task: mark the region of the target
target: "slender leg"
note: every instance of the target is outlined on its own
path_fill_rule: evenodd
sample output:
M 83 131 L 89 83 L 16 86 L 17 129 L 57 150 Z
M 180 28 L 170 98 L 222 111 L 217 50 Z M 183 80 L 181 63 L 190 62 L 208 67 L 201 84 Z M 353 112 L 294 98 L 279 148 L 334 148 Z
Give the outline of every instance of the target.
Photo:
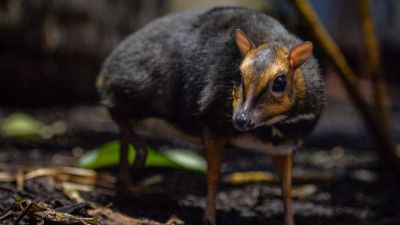
M 132 166 L 134 169 L 137 168 L 142 168 L 146 165 L 145 164 L 147 157 L 147 149 L 145 144 L 143 140 L 131 129 L 130 128 L 129 137 L 130 142 L 135 148 L 136 152 L 136 156 Z
M 144 167 L 147 155 L 147 150 L 144 141 L 135 133 L 130 124 L 128 117 L 118 111 L 114 109 L 110 109 L 110 114 L 112 118 L 116 123 L 119 128 L 120 132 L 121 139 L 120 148 L 120 170 L 118 179 L 118 183 L 124 184 L 128 184 L 131 180 L 129 172 L 129 168 L 131 169 L 131 172 L 136 172 L 137 169 Z M 136 156 L 132 167 L 129 167 L 128 156 L 129 143 L 135 147 L 136 152 Z
M 129 143 L 133 145 L 135 149 L 135 153 L 136 153 L 134 161 L 130 169 L 131 174 L 135 175 L 136 174 L 140 173 L 142 168 L 144 168 L 147 157 L 147 149 L 145 143 L 134 131 L 131 127 L 129 127 L 128 136 L 127 136 Z
M 221 160 L 222 152 L 226 142 L 226 138 L 219 138 L 213 135 L 209 131 L 205 131 L 203 137 L 203 141 L 207 163 L 207 193 L 206 206 L 203 219 L 203 225 L 216 225 L 216 196 L 220 180 L 220 176 Z
M 120 130 L 120 152 L 119 159 L 120 159 L 118 176 L 117 183 L 117 198 L 119 198 L 119 196 L 124 194 L 130 185 L 131 183 L 131 179 L 129 171 L 128 153 L 128 149 L 129 143 L 127 137 L 125 133 L 121 128 Z M 123 199 L 122 197 L 121 200 Z
M 288 155 L 277 155 L 271 156 L 271 158 L 274 164 L 277 173 L 281 183 L 282 197 L 283 198 L 284 214 L 285 224 L 288 225 L 294 225 L 293 210 L 292 211 L 291 193 L 292 185 L 291 181 L 292 175 L 292 157 L 294 157 L 290 154 Z

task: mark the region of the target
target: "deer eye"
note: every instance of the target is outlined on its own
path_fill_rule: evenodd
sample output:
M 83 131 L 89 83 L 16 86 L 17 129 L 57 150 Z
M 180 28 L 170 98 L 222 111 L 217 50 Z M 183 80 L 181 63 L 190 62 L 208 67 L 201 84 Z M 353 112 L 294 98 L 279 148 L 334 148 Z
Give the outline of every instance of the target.
M 279 93 L 281 93 L 285 91 L 287 83 L 286 78 L 286 76 L 284 75 L 279 75 L 274 81 L 273 85 L 272 86 L 272 92 Z

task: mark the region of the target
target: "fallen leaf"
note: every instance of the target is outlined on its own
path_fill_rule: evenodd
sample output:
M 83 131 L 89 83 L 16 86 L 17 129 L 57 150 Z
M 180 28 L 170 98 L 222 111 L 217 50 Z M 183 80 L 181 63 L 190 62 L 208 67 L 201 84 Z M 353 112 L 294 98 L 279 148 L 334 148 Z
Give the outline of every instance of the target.
M 276 183 L 277 179 L 275 175 L 269 172 L 263 171 L 249 171 L 247 172 L 235 172 L 225 176 L 223 179 L 224 182 L 229 184 L 238 185 L 252 183 L 260 183 L 264 182 L 271 183 L 271 182 Z
M 275 174 L 267 171 L 249 171 L 245 172 L 235 172 L 224 176 L 223 181 L 226 183 L 234 185 L 240 185 L 252 183 L 278 183 L 278 180 Z M 303 172 L 300 174 L 293 174 L 292 179 L 293 183 L 315 183 L 328 182 L 334 179 L 333 175 L 323 172 Z
M 175 149 L 167 150 L 160 152 L 152 148 L 148 147 L 148 153 L 146 161 L 146 166 L 153 167 L 165 167 L 188 170 L 196 172 L 205 173 L 206 169 L 206 164 L 204 159 L 200 156 L 193 152 L 189 150 L 183 149 Z M 119 141 L 113 141 L 105 144 L 97 148 L 82 155 L 80 159 L 80 165 L 85 168 L 97 169 L 109 166 L 117 165 L 119 161 Z M 130 145 L 128 157 L 130 163 L 132 163 L 135 157 L 135 153 L 134 148 Z

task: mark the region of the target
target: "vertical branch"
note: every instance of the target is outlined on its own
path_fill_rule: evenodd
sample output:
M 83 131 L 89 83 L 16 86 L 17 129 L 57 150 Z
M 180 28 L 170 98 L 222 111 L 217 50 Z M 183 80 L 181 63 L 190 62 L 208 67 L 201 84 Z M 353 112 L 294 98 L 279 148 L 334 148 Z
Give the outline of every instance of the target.
M 357 0 L 358 7 L 362 30 L 365 40 L 366 49 L 368 65 L 371 74 L 376 73 L 379 69 L 381 60 L 380 55 L 380 47 L 378 43 L 378 40 L 376 35 L 375 28 L 370 9 L 370 0 Z
M 328 33 L 325 28 L 321 23 L 313 8 L 307 0 L 292 0 L 297 9 L 300 14 L 311 27 L 315 37 L 322 48 L 324 52 L 333 63 L 336 68 L 339 72 L 340 77 L 346 86 L 350 86 L 358 96 L 357 79 L 353 71 L 348 64 L 344 56 L 332 38 Z M 361 98 L 358 104 L 365 104 Z
M 387 94 L 385 90 L 385 85 L 382 71 L 380 67 L 381 63 L 380 48 L 371 11 L 371 7 L 370 0 L 357 0 L 361 25 L 364 38 L 365 45 L 368 65 L 368 69 L 370 73 L 372 83 L 373 93 L 373 97 L 375 106 L 376 114 L 380 121 L 383 128 L 387 131 L 388 139 L 390 139 L 393 147 L 389 149 L 383 149 L 386 158 L 398 158 L 395 149 L 392 137 L 390 131 L 391 129 L 389 121 L 390 121 L 389 111 L 387 99 L 388 99 Z
M 372 16 L 371 15 L 371 9 L 369 0 L 358 0 L 358 5 L 362 30 L 364 38 L 367 56 L 368 68 L 371 76 L 372 82 L 373 91 L 374 103 L 376 107 L 376 112 L 382 124 L 386 129 L 390 130 L 389 120 L 389 116 L 387 100 L 387 94 L 385 90 L 385 86 L 382 72 L 380 68 L 381 61 L 380 52 L 380 45 L 379 45 Z
M 347 62 L 344 56 L 334 41 L 321 23 L 313 8 L 307 0 L 291 0 L 300 14 L 309 25 L 318 43 L 324 52 L 333 63 L 339 73 L 338 74 L 344 85 L 348 93 L 350 98 L 360 113 L 365 122 L 366 125 L 370 131 L 375 137 L 378 143 L 383 149 L 380 151 L 385 158 L 394 168 L 400 170 L 400 159 L 397 157 L 393 157 L 393 153 L 395 153 L 393 141 L 390 137 L 390 133 L 387 127 L 383 126 L 381 122 L 370 109 L 369 105 L 365 101 L 362 97 L 357 86 L 355 74 Z

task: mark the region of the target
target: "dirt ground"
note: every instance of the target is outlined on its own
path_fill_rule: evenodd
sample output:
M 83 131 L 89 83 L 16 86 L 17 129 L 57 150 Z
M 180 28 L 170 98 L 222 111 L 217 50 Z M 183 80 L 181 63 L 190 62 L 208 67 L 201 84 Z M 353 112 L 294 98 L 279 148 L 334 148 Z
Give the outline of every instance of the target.
M 295 176 L 304 174 L 329 175 L 329 180 L 300 183 L 295 183 L 295 189 L 306 187 L 310 192 L 294 198 L 295 224 L 366 225 L 391 225 L 400 224 L 400 182 L 399 175 L 378 163 L 377 151 L 361 125 L 355 122 L 356 117 L 351 109 L 344 109 L 338 106 L 329 109 L 322 121 L 303 149 L 299 150 L 295 155 L 294 170 Z M 103 109 L 91 106 L 79 106 L 66 109 L 55 108 L 49 109 L 29 110 L 29 113 L 44 121 L 65 120 L 69 127 L 65 135 L 46 141 L 23 142 L 2 140 L 0 144 L 0 172 L 16 171 L 22 167 L 76 166 L 78 157 L 84 152 L 117 137 L 116 130 Z M 146 168 L 140 172 L 139 180 L 157 175 L 160 181 L 127 197 L 129 203 L 121 204 L 113 203 L 112 209 L 134 218 L 145 218 L 163 223 L 173 216 L 190 225 L 197 225 L 201 223 L 205 192 L 205 175 L 170 169 Z M 278 185 L 273 183 L 266 184 L 260 183 L 241 185 L 228 184 L 223 182 L 218 195 L 218 224 L 240 225 L 283 224 L 281 205 Z M 79 204 L 69 198 L 46 178 L 25 181 L 23 192 L 17 192 L 15 182 L 0 182 L 0 224 L 11 224 L 16 221 L 21 210 L 16 202 L 17 198 L 29 199 L 35 202 L 45 202 L 50 208 L 70 213 L 77 216 L 87 216 L 88 209 L 96 205 L 105 206 L 114 201 L 115 191 L 108 189 L 98 188 L 90 192 L 80 194 L 86 203 Z M 271 164 L 267 157 L 260 153 L 235 149 L 226 149 L 222 170 L 224 176 L 233 172 L 259 170 L 272 171 Z M 172 143 L 159 142 L 150 142 L 161 149 L 170 148 Z M 110 168 L 101 172 L 115 176 L 116 169 Z M 18 224 L 33 224 L 32 220 L 25 217 Z M 6 115 L 16 109 L 2 109 L 1 114 Z M 11 211 L 7 217 L 3 217 L 9 208 Z M 342 112 L 346 115 L 330 117 Z M 335 120 L 325 118 L 340 118 Z M 196 147 L 195 151 L 202 152 Z

